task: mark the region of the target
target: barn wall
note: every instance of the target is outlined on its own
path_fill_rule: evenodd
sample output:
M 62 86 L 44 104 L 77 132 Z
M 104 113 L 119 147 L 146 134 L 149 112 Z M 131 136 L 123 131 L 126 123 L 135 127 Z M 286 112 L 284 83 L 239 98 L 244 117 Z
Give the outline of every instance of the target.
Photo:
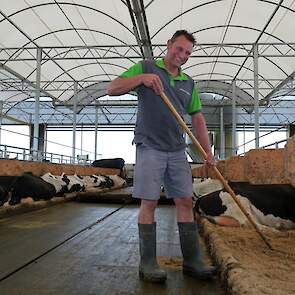
M 21 175 L 25 172 L 32 172 L 32 174 L 36 176 L 40 176 L 48 172 L 49 172 L 55 175 L 60 175 L 63 173 L 70 175 L 76 174 L 83 175 L 90 175 L 94 174 L 99 175 L 101 174 L 106 175 L 114 175 L 114 174 L 118 175 L 121 171 L 118 169 L 102 168 L 87 166 L 67 164 L 59 164 L 45 163 L 25 161 L 14 160 L 4 159 L 0 159 L 0 176 L 17 176 Z
M 289 138 L 284 148 L 276 149 L 254 149 L 249 151 L 243 156 L 235 156 L 223 161 L 218 161 L 217 168 L 226 179 L 233 182 L 248 182 L 252 184 L 292 184 L 295 188 L 295 135 L 294 137 Z M 201 167 L 193 168 L 192 171 L 194 177 L 204 177 L 217 178 L 217 177 L 212 169 L 207 169 L 205 166 Z

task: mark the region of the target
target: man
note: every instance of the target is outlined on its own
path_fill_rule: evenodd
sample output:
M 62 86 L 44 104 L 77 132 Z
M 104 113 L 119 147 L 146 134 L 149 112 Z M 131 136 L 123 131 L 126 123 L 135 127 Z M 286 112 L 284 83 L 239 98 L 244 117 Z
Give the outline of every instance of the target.
M 183 264 L 183 273 L 201 279 L 210 279 L 215 272 L 215 267 L 205 267 L 201 261 L 196 225 L 193 218 L 192 201 L 192 191 L 191 170 L 185 155 L 185 143 L 182 129 L 159 95 L 164 91 L 181 116 L 188 112 L 192 117 L 192 125 L 199 141 L 207 154 L 206 164 L 215 165 L 208 138 L 208 133 L 206 125 L 201 109 L 201 104 L 192 79 L 181 71 L 181 65 L 185 64 L 192 52 L 195 40 L 191 33 L 181 29 L 174 34 L 167 44 L 167 53 L 164 58 L 154 61 L 143 61 L 131 67 L 120 76 L 110 83 L 107 91 L 108 95 L 119 95 L 127 93 L 134 89 L 138 95 L 138 110 L 134 141 L 136 145 L 136 160 L 133 197 L 142 199 L 138 219 L 140 254 L 139 277 L 145 281 L 162 282 L 166 280 L 166 272 L 159 268 L 156 259 L 156 224 L 154 218 L 154 214 L 160 194 L 160 187 L 163 182 L 167 198 L 173 198 L 176 208 L 181 247 L 184 259 Z

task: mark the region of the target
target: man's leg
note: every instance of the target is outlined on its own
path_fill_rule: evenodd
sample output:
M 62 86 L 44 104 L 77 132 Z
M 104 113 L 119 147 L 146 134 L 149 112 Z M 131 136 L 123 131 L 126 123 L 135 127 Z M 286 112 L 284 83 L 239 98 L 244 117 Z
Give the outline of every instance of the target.
M 174 198 L 174 202 L 176 207 L 176 213 L 177 221 L 180 222 L 193 222 L 194 219 L 193 214 L 192 199 L 191 197 L 188 197 L 184 198 Z
M 186 198 L 173 198 L 176 206 L 177 218 L 178 223 L 180 240 L 181 248 L 183 255 L 183 273 L 190 276 L 201 279 L 211 279 L 216 272 L 216 267 L 205 267 L 202 261 L 198 237 L 197 224 L 193 220 L 193 215 L 192 200 L 191 196 Z
M 153 282 L 164 282 L 167 276 L 165 271 L 159 268 L 156 258 L 156 225 L 154 215 L 160 193 L 160 187 L 166 167 L 166 154 L 162 152 L 153 149 L 143 144 L 136 147 L 136 163 L 134 177 L 134 182 L 133 197 L 142 199 L 138 218 L 139 242 L 140 256 L 139 275 L 142 280 Z
M 160 268 L 157 262 L 156 257 L 156 224 L 154 221 L 154 215 L 158 200 L 141 200 L 141 204 L 138 219 L 139 240 L 140 252 L 140 256 L 139 275 L 140 279 L 150 282 L 163 282 L 166 280 L 167 276 L 166 272 Z
M 154 222 L 154 215 L 158 200 L 146 200 L 142 199 L 141 202 L 138 218 L 138 223 L 141 224 L 153 224 Z

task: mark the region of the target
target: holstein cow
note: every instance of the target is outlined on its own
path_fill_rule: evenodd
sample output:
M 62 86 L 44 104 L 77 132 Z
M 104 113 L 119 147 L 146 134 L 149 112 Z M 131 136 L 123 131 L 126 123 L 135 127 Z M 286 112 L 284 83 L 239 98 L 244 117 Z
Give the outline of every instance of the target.
M 15 182 L 17 181 L 18 177 L 19 176 L 0 176 L 0 185 L 1 189 L 0 198 L 0 206 L 8 204 L 11 198 L 11 194 L 10 192 Z
M 7 182 L 7 190 L 10 191 L 9 205 L 14 205 L 20 203 L 21 199 L 31 197 L 34 201 L 42 199 L 48 200 L 52 198 L 56 193 L 55 187 L 52 184 L 48 183 L 39 177 L 35 176 L 30 173 L 25 173 L 18 177 L 11 177 L 11 183 Z
M 71 193 L 72 192 L 78 192 L 85 191 L 85 186 L 83 182 L 76 174 L 72 175 L 67 175 L 63 173 L 62 173 L 61 177 L 63 181 L 65 181 L 67 184 L 67 192 Z
M 54 186 L 56 193 L 55 195 L 58 196 L 63 196 L 65 192 L 66 194 L 68 191 L 67 185 L 69 184 L 69 180 L 66 179 L 62 176 L 58 176 L 52 175 L 51 173 L 47 173 L 40 177 L 48 183 L 52 184 Z
M 123 186 L 125 184 L 125 180 L 120 177 L 116 175 L 112 175 L 108 176 L 101 175 L 81 176 L 77 175 L 78 178 L 83 182 L 85 187 L 85 191 L 89 191 L 89 190 L 93 191 L 95 189 L 99 190 L 100 189 L 108 188 L 119 187 Z
M 110 168 L 119 169 L 123 169 L 125 163 L 124 159 L 120 158 L 113 158 L 111 159 L 105 159 L 95 160 L 92 164 L 93 167 Z
M 110 177 L 114 184 L 114 187 L 121 187 L 125 185 L 126 184 L 126 180 L 121 177 L 117 175 L 112 175 L 108 176 Z
M 98 191 L 105 188 L 119 187 L 125 185 L 125 180 L 116 175 L 107 176 L 95 175 L 88 176 L 70 175 L 62 174 L 61 176 L 57 176 L 47 173 L 40 177 L 35 176 L 28 172 L 23 174 L 22 176 L 0 176 L 0 206 L 5 205 L 15 205 L 21 202 L 22 199 L 29 200 L 29 197 L 35 201 L 43 199 L 48 200 L 55 196 L 62 196 L 66 193 L 75 192 L 79 192 L 87 190 L 96 190 Z
M 243 206 L 251 216 L 258 226 L 262 228 L 266 226 L 278 229 L 295 229 L 295 188 L 290 185 L 252 185 L 248 183 L 236 182 L 229 182 L 229 184 L 236 194 Z M 207 180 L 194 184 L 195 202 L 194 210 L 200 215 L 205 216 L 210 221 L 220 225 L 231 226 L 250 226 L 246 217 L 229 194 L 224 190 L 221 183 L 217 180 Z
M 0 206 L 1 206 L 6 202 L 8 201 L 9 197 L 9 193 L 7 189 L 8 188 L 3 187 L 5 186 L 0 186 Z

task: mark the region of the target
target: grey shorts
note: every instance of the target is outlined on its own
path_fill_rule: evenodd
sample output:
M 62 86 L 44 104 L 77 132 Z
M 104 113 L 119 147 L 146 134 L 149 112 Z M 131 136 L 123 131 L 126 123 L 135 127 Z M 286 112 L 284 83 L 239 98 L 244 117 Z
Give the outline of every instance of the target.
M 165 192 L 167 198 L 184 198 L 192 196 L 192 177 L 190 165 L 187 161 L 186 155 L 184 150 L 173 152 L 168 152 L 156 150 L 143 144 L 141 144 L 136 147 L 136 163 L 134 173 L 134 182 L 133 197 L 136 198 L 151 200 L 158 200 L 160 196 L 161 186 L 162 184 L 164 186 Z

